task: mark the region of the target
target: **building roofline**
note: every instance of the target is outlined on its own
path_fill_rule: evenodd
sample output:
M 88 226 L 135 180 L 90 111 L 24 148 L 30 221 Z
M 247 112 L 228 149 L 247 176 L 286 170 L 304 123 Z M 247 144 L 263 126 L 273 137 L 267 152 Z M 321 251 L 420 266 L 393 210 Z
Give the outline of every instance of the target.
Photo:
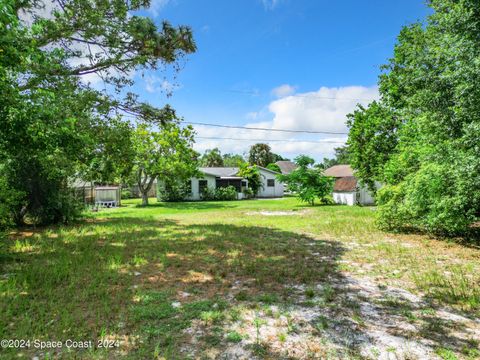
M 266 171 L 276 174 L 280 175 L 281 173 L 267 168 L 260 166 L 257 165 L 257 167 Z

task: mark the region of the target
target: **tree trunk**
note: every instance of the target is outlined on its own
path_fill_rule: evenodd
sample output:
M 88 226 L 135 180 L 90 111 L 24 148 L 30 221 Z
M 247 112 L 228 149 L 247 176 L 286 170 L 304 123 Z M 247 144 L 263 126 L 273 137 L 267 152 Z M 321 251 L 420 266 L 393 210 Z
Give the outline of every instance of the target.
M 148 204 L 148 190 L 147 192 L 143 192 L 142 190 L 142 206 L 147 206 Z
M 152 186 L 155 179 L 156 179 L 157 175 L 152 175 L 149 180 L 147 174 L 143 169 L 139 169 L 138 176 L 137 178 L 139 190 L 141 194 L 142 200 L 142 206 L 147 206 L 148 204 L 148 193 Z

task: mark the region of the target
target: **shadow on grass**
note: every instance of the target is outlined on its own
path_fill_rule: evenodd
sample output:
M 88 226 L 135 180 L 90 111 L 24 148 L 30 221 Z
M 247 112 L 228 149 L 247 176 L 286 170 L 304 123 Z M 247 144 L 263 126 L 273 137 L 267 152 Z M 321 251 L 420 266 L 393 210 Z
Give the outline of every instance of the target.
M 339 347 L 338 356 L 357 354 L 366 343 L 372 342 L 367 326 L 362 326 L 361 321 L 372 321 L 399 311 L 398 303 L 379 303 L 363 297 L 359 288 L 347 286 L 350 281 L 341 274 L 339 261 L 345 250 L 340 242 L 313 238 L 304 234 L 259 226 L 239 226 L 227 224 L 181 224 L 176 221 L 123 217 L 63 228 L 36 234 L 29 238 L 12 240 L 5 246 L 12 261 L 2 263 L 2 274 L 8 274 L 0 281 L 0 338 L 34 338 L 55 340 L 76 339 L 96 339 L 102 336 L 111 336 L 123 339 L 121 347 L 108 355 L 114 357 L 122 352 L 131 358 L 178 357 L 201 357 L 209 353 L 229 358 L 239 342 L 249 357 L 278 358 L 286 355 L 276 331 L 274 341 L 266 331 L 280 321 L 279 329 L 301 340 L 299 346 L 308 356 L 308 339 L 313 338 L 316 344 L 323 339 Z M 439 344 L 446 339 L 440 326 L 438 331 L 421 335 Z M 363 319 L 362 307 L 366 305 L 374 308 L 378 317 Z M 448 342 L 455 349 L 465 346 L 465 341 L 449 334 Z M 244 322 L 246 334 L 234 334 L 234 325 Z M 78 351 L 79 357 L 89 358 L 89 351 L 102 352 L 97 349 Z M 406 339 L 413 335 L 399 332 L 396 336 Z M 434 321 L 441 321 L 434 314 L 428 316 Z M 295 314 L 304 311 L 304 316 L 296 319 Z M 51 355 L 60 356 L 62 350 L 56 350 Z M 9 354 L 18 355 L 16 350 L 9 349 Z M 24 354 L 31 355 L 36 351 L 29 349 Z M 195 206 L 202 203 L 181 203 Z M 387 323 L 384 330 L 391 331 Z
M 193 201 L 191 202 L 161 202 L 151 203 L 147 206 L 143 206 L 140 204 L 135 205 L 135 207 L 140 208 L 161 208 L 181 210 L 203 210 L 222 209 L 233 208 L 237 207 L 234 201 L 210 201 L 206 202 L 202 201 Z

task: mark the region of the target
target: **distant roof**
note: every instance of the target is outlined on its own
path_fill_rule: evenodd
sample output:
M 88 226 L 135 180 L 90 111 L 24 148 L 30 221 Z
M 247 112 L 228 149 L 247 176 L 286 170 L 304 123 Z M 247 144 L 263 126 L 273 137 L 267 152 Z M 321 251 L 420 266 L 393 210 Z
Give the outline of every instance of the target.
M 353 176 L 350 176 L 346 177 L 341 177 L 336 179 L 333 190 L 335 192 L 340 192 L 344 191 L 346 192 L 355 191 L 357 186 L 357 179 Z
M 275 174 L 281 174 L 278 172 L 265 167 L 259 166 L 257 164 L 257 169 L 258 167 L 261 171 L 262 170 Z
M 354 177 L 353 170 L 350 165 L 335 165 L 325 170 L 325 172 L 324 172 L 326 176 L 339 177 Z
M 290 161 L 278 161 L 274 164 L 277 164 L 280 168 L 282 174 L 288 174 L 295 170 L 298 166 L 294 163 Z
M 236 176 L 240 168 L 236 167 L 200 167 L 199 170 L 204 173 L 213 175 L 219 177 L 229 177 Z
M 119 186 L 97 186 L 96 185 L 95 190 L 118 190 L 119 188 Z

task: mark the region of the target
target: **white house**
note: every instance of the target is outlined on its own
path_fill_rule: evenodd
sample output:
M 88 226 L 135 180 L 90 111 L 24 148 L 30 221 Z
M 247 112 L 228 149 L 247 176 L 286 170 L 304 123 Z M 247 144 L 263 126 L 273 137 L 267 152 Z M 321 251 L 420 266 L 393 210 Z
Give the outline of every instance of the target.
M 283 197 L 284 193 L 284 184 L 277 180 L 276 177 L 279 173 L 263 167 L 258 167 L 259 169 L 262 181 L 262 185 L 256 197 L 265 198 Z
M 353 170 L 349 165 L 335 165 L 325 170 L 325 175 L 335 177 L 335 181 L 333 191 L 333 199 L 337 204 L 356 205 L 354 204 L 369 205 L 373 205 L 375 201 L 369 190 L 364 186 L 362 186 L 354 175 Z
M 191 194 L 186 200 L 202 200 L 202 194 L 205 188 L 215 189 L 219 187 L 223 187 L 232 186 L 236 188 L 237 192 L 237 198 L 242 200 L 245 196 L 243 191 L 248 188 L 248 180 L 238 175 L 240 169 L 237 167 L 201 167 L 199 170 L 203 177 L 194 177 L 190 179 Z M 283 197 L 283 183 L 279 182 L 276 178 L 279 173 L 262 167 L 258 167 L 260 172 L 262 182 L 262 186 L 256 196 L 262 198 L 277 197 Z

